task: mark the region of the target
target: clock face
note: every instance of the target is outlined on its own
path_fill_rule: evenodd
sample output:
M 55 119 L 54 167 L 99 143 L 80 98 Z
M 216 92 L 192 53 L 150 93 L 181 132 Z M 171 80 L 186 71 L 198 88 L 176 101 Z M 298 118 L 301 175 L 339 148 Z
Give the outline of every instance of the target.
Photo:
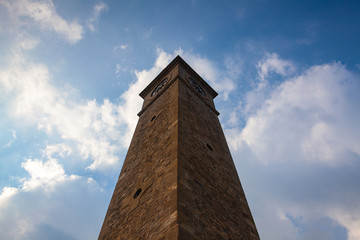
M 202 88 L 193 78 L 189 77 L 189 79 L 188 77 L 189 81 L 194 88 L 203 96 L 206 96 L 206 93 Z
M 154 90 L 151 95 L 152 96 L 154 96 L 158 94 L 164 87 L 167 83 L 168 82 L 168 78 L 165 78 L 162 82 L 161 81 L 159 85 L 158 83 L 158 85 Z

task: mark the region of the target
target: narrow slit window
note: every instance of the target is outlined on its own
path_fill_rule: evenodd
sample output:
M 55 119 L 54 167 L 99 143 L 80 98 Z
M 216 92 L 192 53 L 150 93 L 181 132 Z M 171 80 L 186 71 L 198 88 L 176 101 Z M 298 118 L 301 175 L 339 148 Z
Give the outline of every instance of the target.
M 142 190 L 140 187 L 135 193 L 133 197 L 135 199 L 139 196 Z

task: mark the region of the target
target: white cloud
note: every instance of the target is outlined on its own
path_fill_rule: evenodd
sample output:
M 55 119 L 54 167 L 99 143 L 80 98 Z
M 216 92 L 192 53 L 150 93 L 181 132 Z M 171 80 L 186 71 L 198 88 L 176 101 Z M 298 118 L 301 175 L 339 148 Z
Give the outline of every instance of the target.
M 129 45 L 127 44 L 122 44 L 120 45 L 118 47 L 118 45 L 113 48 L 113 52 L 114 54 L 120 50 L 124 50 L 128 49 Z
M 80 103 L 74 102 L 65 90 L 56 89 L 51 83 L 51 75 L 45 65 L 28 63 L 19 52 L 10 62 L 9 67 L 0 72 L 0 84 L 11 100 L 9 101 L 11 109 L 10 114 L 16 118 L 26 118 L 28 124 L 36 124 L 40 130 L 44 131 L 48 134 L 59 134 L 65 145 L 71 148 L 68 152 L 80 154 L 81 158 L 91 160 L 89 168 L 93 170 L 98 169 L 104 169 L 119 164 L 119 152 L 122 147 L 127 147 L 130 141 L 137 122 L 137 114 L 141 108 L 142 100 L 138 95 L 176 55 L 182 53 L 182 49 L 170 54 L 158 48 L 158 55 L 153 67 L 149 70 L 135 71 L 137 81 L 129 86 L 128 90 L 121 95 L 122 104 L 116 105 L 105 99 L 101 104 L 94 100 L 85 100 Z M 186 52 L 184 56 L 205 79 L 213 83 L 224 93 L 229 93 L 234 87 L 233 82 L 220 82 L 225 80 L 217 77 L 220 71 L 207 59 Z M 122 141 L 122 146 L 117 143 Z M 47 145 L 56 146 L 51 143 Z
M 57 160 L 53 158 L 48 158 L 48 160 L 44 162 L 44 161 L 37 159 L 28 159 L 22 163 L 22 166 L 25 170 L 28 173 L 29 177 L 24 178 L 19 181 L 21 183 L 19 187 L 4 187 L 0 196 L 0 206 L 6 206 L 7 202 L 10 198 L 19 193 L 24 192 L 33 191 L 40 188 L 44 190 L 45 192 L 53 190 L 56 185 L 63 182 L 76 180 L 80 178 L 80 176 L 74 175 L 67 175 L 63 167 L 59 164 Z
M 18 192 L 18 188 L 12 187 L 4 187 L 2 190 L 2 191 L 0 195 L 0 207 L 4 207 L 6 206 L 6 202 L 10 197 L 14 195 Z
M 257 65 L 259 78 L 263 81 L 265 81 L 266 77 L 272 72 L 273 72 L 282 76 L 285 76 L 295 71 L 295 66 L 289 61 L 284 60 L 279 57 L 276 53 L 271 53 L 273 54 L 266 54 L 266 55 Z
M 48 158 L 52 158 L 55 155 L 57 155 L 61 157 L 69 156 L 70 155 L 72 151 L 71 147 L 65 144 L 62 143 L 60 144 L 47 145 L 45 149 L 43 151 L 43 156 Z
M 348 231 L 348 240 L 356 240 L 360 239 L 360 227 L 359 229 L 360 223 L 360 205 L 356 211 L 350 211 L 347 209 L 335 209 L 331 211 L 329 215 L 334 219 L 344 226 L 345 226 Z
M 23 183 L 22 190 L 27 191 L 33 190 L 36 188 L 41 187 L 46 190 L 50 190 L 57 184 L 64 181 L 73 180 L 79 178 L 79 176 L 73 175 L 68 176 L 62 166 L 58 163 L 56 159 L 50 159 L 45 162 L 37 159 L 31 160 L 33 159 L 27 159 L 23 164 L 22 162 L 22 167 L 30 174 L 30 178 L 23 179 Z
M 9 114 L 16 118 L 24 118 L 27 124 L 36 124 L 39 129 L 43 130 L 48 134 L 59 134 L 62 139 L 67 142 L 67 146 L 72 146 L 74 152 L 79 153 L 83 159 L 91 158 L 92 163 L 89 168 L 93 169 L 100 167 L 105 168 L 110 165 L 118 164 L 118 152 L 121 147 L 117 143 L 121 137 L 120 131 L 119 127 L 121 123 L 117 110 L 117 106 L 106 99 L 100 104 L 93 100 L 86 100 L 81 103 L 77 103 L 71 100 L 71 95 L 68 95 L 66 91 L 57 89 L 51 84 L 51 76 L 46 66 L 39 64 L 28 63 L 16 53 L 15 60 L 11 59 L 8 67 L 0 72 L 0 86 L 9 99 Z
M 291 225 L 293 225 L 293 228 L 300 227 L 293 224 L 291 219 L 301 219 L 304 224 L 314 224 L 315 231 L 321 232 L 325 230 L 320 229 L 316 229 L 316 221 L 320 221 L 322 219 L 328 219 L 333 221 L 332 226 L 328 226 L 327 231 L 328 231 L 337 224 L 346 228 L 347 232 L 347 240 L 356 240 L 360 238 L 359 223 L 360 225 L 360 205 L 341 206 L 337 206 L 337 203 L 322 201 L 324 202 L 318 203 L 311 202 L 313 203 L 306 202 L 302 205 L 288 202 L 283 203 L 279 210 L 282 212 L 283 218 L 288 220 Z M 299 232 L 295 234 L 300 237 L 301 235 Z M 284 198 L 281 200 L 284 201 Z
M 36 224 L 53 221 L 49 213 L 66 214 L 55 211 L 64 199 L 56 198 L 53 194 L 64 194 L 67 198 L 65 202 L 74 197 L 69 192 L 76 195 L 75 185 L 82 181 L 89 185 L 95 183 L 93 178 L 77 178 L 73 175 L 68 175 L 55 157 L 62 158 L 78 152 L 84 160 L 89 158 L 91 162 L 89 168 L 98 169 L 118 163 L 119 141 L 124 146 L 128 145 L 137 121 L 137 114 L 141 107 L 142 100 L 138 95 L 146 86 L 173 58 L 177 54 L 181 54 L 190 65 L 221 94 L 227 95 L 236 88 L 232 79 L 241 73 L 241 62 L 226 62 L 226 70 L 219 69 L 216 64 L 206 58 L 179 50 L 172 53 L 167 53 L 159 49 L 155 64 L 150 69 L 135 71 L 137 79 L 121 97 L 122 103 L 118 105 L 106 99 L 100 102 L 93 100 L 72 101 L 71 97 L 64 90 L 55 88 L 51 83 L 51 75 L 47 67 L 42 64 L 26 63 L 20 54 L 10 62 L 8 69 L 0 70 L 0 91 L 7 95 L 13 111 L 13 117 L 27 120 L 24 124 L 30 123 L 49 134 L 58 134 L 61 138 L 61 143 L 50 143 L 43 151 L 43 156 L 47 161 L 29 159 L 22 165 L 30 176 L 24 179 L 20 188 L 4 187 L 0 197 L 0 202 L 12 205 L 0 215 L 0 225 L 9 224 L 24 236 L 36 228 Z M 268 162 L 270 166 L 274 161 L 308 160 L 330 164 L 340 161 L 340 157 L 347 152 L 358 154 L 359 146 L 358 130 L 359 112 L 357 107 L 359 100 L 357 93 L 359 88 L 354 80 L 359 78 L 351 73 L 342 65 L 338 63 L 312 67 L 295 77 L 289 78 L 293 73 L 287 61 L 270 55 L 276 62 L 262 60 L 265 67 L 259 67 L 259 79 L 262 75 L 266 81 L 272 71 L 288 79 L 266 93 L 259 107 L 249 111 L 249 118 L 244 129 L 232 129 L 233 136 L 229 139 L 233 146 L 239 149 L 245 146 L 263 162 Z M 285 240 L 295 236 L 295 228 L 287 216 L 289 212 L 297 216 L 303 216 L 309 213 L 300 212 L 292 212 L 289 206 L 275 211 L 280 215 L 263 216 L 264 224 L 274 221 L 273 216 L 282 223 L 273 227 L 279 230 Z M 349 213 L 349 208 L 332 212 L 323 210 L 318 215 L 329 217 L 345 226 L 349 231 L 349 236 L 357 237 L 356 226 L 358 219 L 356 214 Z M 229 120 L 233 126 L 239 119 L 234 113 Z M 57 223 L 51 225 L 64 229 L 71 229 L 69 225 L 61 226 Z M 68 215 L 62 219 L 72 220 L 71 211 L 66 211 Z M 83 206 L 79 204 L 64 206 L 69 209 Z M 43 202 L 27 201 L 29 196 Z M 272 199 L 272 203 L 279 203 L 271 207 L 280 206 L 278 199 Z M 64 186 L 62 191 L 47 191 Z M 34 212 L 29 212 L 28 205 L 34 206 Z M 308 178 L 306 172 L 300 178 Z M 269 196 L 262 193 L 260 197 Z M 17 217 L 25 214 L 25 218 Z M 52 206 L 52 200 L 56 200 Z
M 63 167 L 56 159 L 46 156 L 47 160 L 33 159 L 27 159 L 21 164 L 28 176 L 19 180 L 19 187 L 4 187 L 0 195 L 0 225 L 4 227 L 0 229 L 0 239 L 38 239 L 35 237 L 28 237 L 36 231 L 41 231 L 41 224 L 49 225 L 66 232 L 72 226 L 62 227 L 65 223 L 57 217 L 63 215 L 67 220 L 74 218 L 67 215 L 73 215 L 77 216 L 82 205 L 89 205 L 91 198 L 82 199 L 76 206 L 77 211 L 67 211 L 63 212 L 63 209 L 72 209 L 63 205 L 70 202 L 75 198 L 79 198 L 76 194 L 79 190 L 88 196 L 93 191 L 97 193 L 104 192 L 97 186 L 95 181 L 88 182 L 83 178 L 77 175 L 67 175 Z M 90 213 L 89 209 L 85 209 Z M 81 198 L 85 196 L 81 195 Z M 98 222 L 97 220 L 92 222 Z
M 291 77 L 294 73 L 296 69 L 294 64 L 290 61 L 282 59 L 275 53 L 267 54 L 258 62 L 256 66 L 258 75 L 254 84 L 254 89 L 246 94 L 246 105 L 243 113 L 245 116 L 249 116 L 258 110 L 271 92 L 276 86 L 273 81 L 268 80 L 274 75 L 278 76 L 281 78 L 287 78 Z
M 94 6 L 92 15 L 87 22 L 87 25 L 91 32 L 95 32 L 95 28 L 94 24 L 97 23 L 98 19 L 102 13 L 108 10 L 108 6 L 105 3 L 101 2 Z
M 239 161 L 240 176 L 247 178 L 250 185 L 256 182 L 257 192 L 251 192 L 249 185 L 246 192 L 257 204 L 255 219 L 261 232 L 270 238 L 274 232 L 271 226 L 281 226 L 285 229 L 282 236 L 276 232 L 277 239 L 328 239 L 329 229 L 334 230 L 338 234 L 345 227 L 349 239 L 358 239 L 359 211 L 358 173 L 353 169 L 358 169 L 360 156 L 360 128 L 358 122 L 360 122 L 360 94 L 359 74 L 352 72 L 339 62 L 314 66 L 297 73 L 282 67 L 274 71 L 282 77 L 282 82 L 270 87 L 270 67 L 264 68 L 258 67 L 259 80 L 263 76 L 264 87 L 263 98 L 257 99 L 257 104 L 246 98 L 245 107 L 236 107 L 235 115 L 240 111 L 246 118 L 245 125 L 242 129 L 233 122 L 240 121 L 235 116 L 231 121 L 231 128 L 225 130 L 229 144 L 235 153 L 234 159 Z M 279 66 L 290 66 L 290 62 L 280 59 L 276 54 L 276 62 L 283 62 Z M 256 84 L 250 94 L 256 95 L 261 87 Z M 241 169 L 252 169 L 250 174 Z M 325 226 L 325 230 L 313 226 Z M 281 213 L 278 217 L 274 217 L 277 211 Z
M 19 49 L 9 61 L 9 65 L 0 72 L 0 86 L 9 99 L 9 114 L 15 118 L 24 118 L 27 124 L 35 125 L 49 135 L 59 135 L 63 142 L 54 143 L 50 142 L 45 154 L 51 154 L 51 145 L 54 151 L 66 151 L 58 147 L 67 145 L 66 152 L 80 155 L 82 159 L 91 161 L 89 168 L 93 170 L 98 169 L 103 169 L 119 164 L 119 151 L 124 147 L 128 146 L 137 121 L 137 114 L 141 108 L 142 99 L 138 95 L 154 78 L 177 54 L 182 54 L 182 49 L 170 54 L 158 49 L 158 55 L 154 65 L 150 70 L 135 71 L 137 81 L 129 86 L 128 90 L 121 95 L 122 104 L 117 105 L 106 99 L 99 103 L 95 100 L 84 100 L 79 103 L 72 100 L 72 95 L 67 93 L 65 89 L 57 89 L 51 84 L 52 77 L 45 65 L 28 62 Z M 213 63 L 206 59 L 189 53 L 184 53 L 184 56 L 205 79 L 215 84 L 215 89 L 228 93 L 234 88 L 233 82 L 220 82 L 225 79 L 217 78 L 220 72 Z M 120 146 L 118 142 L 124 143 Z
M 315 164 L 290 157 L 285 161 L 277 162 L 273 161 L 265 165 L 255 159 L 250 150 L 245 146 L 240 149 L 232 151 L 235 162 L 238 167 L 239 176 L 241 180 L 257 226 L 263 240 L 264 239 L 345 239 L 357 230 L 360 207 L 359 177 L 358 170 L 360 166 L 358 159 L 354 159 L 352 163 L 334 166 L 330 166 L 323 164 Z
M 66 239 L 88 239 L 98 234 L 110 195 L 103 190 L 94 179 L 66 173 L 64 167 L 54 158 L 54 154 L 60 156 L 69 154 L 69 147 L 63 144 L 48 146 L 43 152 L 43 159 L 27 159 L 21 164 L 28 176 L 18 180 L 18 187 L 3 187 L 0 197 L 0 234 L 0 239 L 41 239 L 45 236 L 50 239 L 51 236 L 62 237 Z M 74 221 L 78 223 L 75 228 Z M 73 211 L 70 209 L 77 209 Z M 70 211 L 64 211 L 66 209 Z
M 128 64 L 127 66 L 124 62 L 124 64 L 116 64 L 115 73 L 117 77 L 120 77 L 123 72 L 133 73 L 133 69 L 132 71 L 131 68 Z
M 22 49 L 28 50 L 33 49 L 37 46 L 40 41 L 39 40 L 32 37 L 31 37 L 27 36 L 29 37 L 23 37 L 23 40 L 22 38 L 19 44 Z
M 300 75 L 285 81 L 269 94 L 259 109 L 248 118 L 245 128 L 241 131 L 234 129 L 230 132 L 233 136 L 231 142 L 233 147 L 238 147 L 246 143 L 261 161 L 268 162 L 276 159 L 286 161 L 300 155 L 302 159 L 332 163 L 344 161 L 339 157 L 347 153 L 360 155 L 360 139 L 358 134 L 360 130 L 357 122 L 360 122 L 360 114 L 358 106 L 360 102 L 356 92 L 359 88 L 357 78 L 342 65 L 337 63 L 311 67 Z
M 90 239 L 98 234 L 108 201 L 109 196 L 102 191 L 94 180 L 90 181 L 86 179 L 73 175 L 67 175 L 62 167 L 56 160 L 52 159 L 44 162 L 39 160 L 33 160 L 29 159 L 23 163 L 25 170 L 29 173 L 29 177 L 23 180 L 23 184 L 18 188 L 4 187 L 0 196 L 0 239 L 43 239 L 44 235 L 47 239 L 56 236 L 56 239 L 63 237 L 65 239 Z
M 3 146 L 4 147 L 9 147 L 14 143 L 17 138 L 16 135 L 16 131 L 11 129 L 8 130 L 11 132 L 11 138 L 8 143 Z
M 294 226 L 283 211 L 277 204 L 273 204 L 271 201 L 267 201 L 267 203 L 262 205 L 261 209 L 258 213 L 254 218 L 257 228 L 259 234 L 261 239 L 269 239 L 286 240 L 290 239 L 295 240 L 300 239 L 297 237 L 298 233 L 296 227 Z M 254 212 L 251 213 L 254 214 Z
M 0 2 L 2 4 L 7 8 L 11 16 L 23 25 L 28 24 L 28 22 L 24 21 L 21 17 L 27 17 L 33 20 L 34 23 L 40 28 L 46 30 L 53 31 L 65 38 L 65 39 L 71 43 L 75 43 L 82 39 L 83 31 L 83 27 L 75 20 L 70 22 L 61 17 L 56 11 L 54 4 L 51 0 L 45 1 L 18 0 L 17 0 L 15 1 L 4 1 Z

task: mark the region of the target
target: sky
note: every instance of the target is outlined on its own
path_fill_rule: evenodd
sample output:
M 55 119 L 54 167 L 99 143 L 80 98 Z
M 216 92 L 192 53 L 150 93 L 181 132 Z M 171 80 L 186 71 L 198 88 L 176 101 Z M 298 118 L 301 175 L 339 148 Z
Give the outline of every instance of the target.
M 142 100 L 138 95 L 175 56 L 179 55 L 219 93 L 215 103 L 241 181 L 261 239 L 267 240 L 312 239 L 359 240 L 360 234 L 360 1 L 288 1 L 246 0 L 242 1 L 190 0 L 179 1 L 33 0 L 0 0 L 0 239 L 64 239 L 77 240 L 97 238 L 138 118 Z

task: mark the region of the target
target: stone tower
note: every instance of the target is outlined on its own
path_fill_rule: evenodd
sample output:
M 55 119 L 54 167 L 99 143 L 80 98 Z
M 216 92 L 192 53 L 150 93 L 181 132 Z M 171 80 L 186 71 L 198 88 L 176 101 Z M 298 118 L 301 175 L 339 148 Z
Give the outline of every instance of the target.
M 138 115 L 139 120 L 117 183 L 98 239 L 115 240 L 134 240 L 138 239 L 151 240 L 234 239 L 259 239 L 255 224 L 250 211 L 218 118 L 219 114 L 215 108 L 213 100 L 218 94 L 183 60 L 178 56 L 139 94 L 144 100 L 142 108 Z

